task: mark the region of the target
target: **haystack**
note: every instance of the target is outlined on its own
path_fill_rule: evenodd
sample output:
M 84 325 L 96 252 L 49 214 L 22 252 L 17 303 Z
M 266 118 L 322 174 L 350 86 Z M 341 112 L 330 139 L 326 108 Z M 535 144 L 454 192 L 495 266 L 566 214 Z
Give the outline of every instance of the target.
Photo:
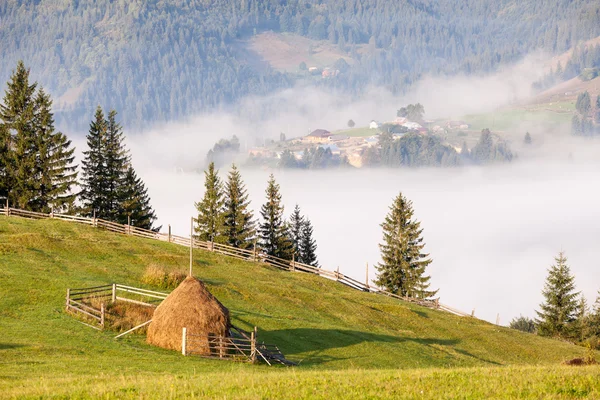
M 203 282 L 189 275 L 155 310 L 147 334 L 147 342 L 160 347 L 181 351 L 182 341 L 182 328 L 186 327 L 189 335 L 200 335 L 197 339 L 207 343 L 208 335 L 228 336 L 230 325 L 229 311 L 209 292 Z M 205 350 L 209 351 L 207 345 Z

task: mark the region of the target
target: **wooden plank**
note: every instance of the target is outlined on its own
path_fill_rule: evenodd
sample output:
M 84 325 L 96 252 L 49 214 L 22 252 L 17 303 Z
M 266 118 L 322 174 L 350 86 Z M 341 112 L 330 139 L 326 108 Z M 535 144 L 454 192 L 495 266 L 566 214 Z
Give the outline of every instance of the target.
M 157 306 L 153 304 L 143 302 L 126 298 L 121 297 L 117 296 L 116 299 L 117 300 L 128 302 L 135 304 L 152 307 L 156 308 Z
M 116 284 L 116 288 L 119 289 L 128 289 L 142 292 L 146 292 L 152 294 L 163 296 L 165 299 L 168 295 L 168 293 L 161 292 L 145 289 L 128 286 L 124 285 Z
M 114 337 L 114 339 L 117 339 L 138 329 L 143 327 L 147 325 L 153 321 L 151 320 L 149 320 L 135 327 L 134 327 L 129 330 Z
M 73 310 L 75 310 L 82 313 L 99 321 L 101 320 L 101 318 L 85 311 L 75 306 L 69 304 L 68 309 Z

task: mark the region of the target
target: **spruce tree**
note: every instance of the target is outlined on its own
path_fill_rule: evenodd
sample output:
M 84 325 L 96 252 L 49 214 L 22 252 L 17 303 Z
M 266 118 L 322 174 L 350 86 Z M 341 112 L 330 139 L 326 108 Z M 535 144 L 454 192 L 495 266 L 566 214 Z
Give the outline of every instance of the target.
M 316 251 L 317 247 L 316 242 L 313 237 L 313 228 L 310 220 L 306 216 L 303 224 L 300 238 L 299 249 L 300 257 L 299 261 L 304 264 L 310 265 L 318 268 L 320 267 L 317 260 Z
M 72 209 L 76 194 L 71 192 L 71 188 L 77 183 L 77 176 L 76 167 L 73 163 L 74 159 L 74 149 L 65 135 L 60 132 L 55 132 L 53 115 L 51 111 L 52 99 L 40 88 L 36 98 L 36 114 L 34 123 L 36 146 L 38 150 L 34 174 L 38 183 L 38 190 L 32 202 L 34 210 L 46 213 L 52 211 L 62 212 Z
M 573 322 L 576 320 L 578 309 L 578 301 L 579 293 L 575 291 L 575 286 L 574 279 L 567 264 L 567 259 L 562 250 L 555 259 L 556 263 L 548 270 L 548 274 L 544 288 L 542 292 L 545 300 L 540 306 L 540 311 L 536 311 L 538 318 L 536 322 L 539 334 L 543 336 L 555 336 L 563 338 L 568 338 L 571 334 Z
M 280 187 L 276 182 L 274 177 L 271 173 L 266 191 L 267 201 L 262 206 L 260 211 L 262 218 L 262 222 L 259 227 L 259 234 L 263 250 L 269 255 L 285 259 L 291 259 L 293 250 L 291 242 L 289 238 L 288 228 L 283 217 L 284 209 L 281 200 Z
M 0 116 L 6 129 L 11 137 L 11 148 L 6 156 L 8 160 L 6 164 L 8 180 L 8 194 L 11 205 L 25 209 L 31 209 L 31 202 L 39 186 L 34 173 L 37 154 L 34 126 L 33 122 L 36 111 L 34 97 L 37 83 L 29 84 L 29 71 L 21 60 L 19 61 L 16 69 L 10 77 L 0 109 Z
M 104 174 L 105 178 L 106 212 L 105 218 L 115 221 L 121 218 L 121 204 L 123 200 L 122 195 L 125 176 L 130 162 L 130 158 L 124 144 L 124 137 L 122 127 L 117 123 L 116 118 L 117 112 L 114 110 L 110 110 L 106 123 L 106 137 L 104 158 L 105 166 Z
M 103 111 L 99 105 L 96 110 L 94 120 L 91 122 L 89 131 L 87 135 L 87 142 L 88 150 L 83 152 L 84 157 L 82 161 L 82 189 L 80 196 L 84 209 L 86 215 L 91 216 L 95 213 L 97 217 L 108 218 L 109 214 L 109 209 L 106 191 L 107 186 L 106 165 L 106 144 L 107 126 Z
M 137 175 L 131 164 L 127 168 L 120 191 L 121 207 L 118 222 L 124 224 L 129 223 L 133 226 L 149 230 L 154 230 L 153 225 L 156 219 L 155 213 L 150 204 L 150 200 L 144 182 Z
M 296 204 L 289 221 L 289 236 L 291 241 L 293 253 L 295 256 L 295 260 L 301 262 L 302 257 L 302 253 L 300 247 L 300 243 L 302 238 L 302 234 L 305 220 L 301 214 L 300 209 L 298 204 Z
M 530 145 L 532 142 L 532 138 L 529 132 L 526 132 L 524 139 L 524 143 L 527 145 Z
M 11 186 L 10 181 L 11 176 L 10 173 L 12 169 L 11 156 L 11 137 L 8 129 L 5 124 L 0 123 L 0 207 L 4 207 L 6 205 L 6 201 L 8 197 L 8 192 Z
M 224 234 L 227 239 L 227 243 L 232 246 L 237 248 L 248 249 L 253 247 L 253 240 L 255 233 L 255 227 L 253 219 L 253 213 L 249 207 L 250 203 L 247 192 L 239 171 L 235 165 L 233 165 L 228 175 L 228 179 L 225 185 L 224 214 Z
M 227 238 L 224 235 L 224 212 L 223 208 L 224 204 L 222 183 L 218 176 L 218 171 L 216 171 L 214 162 L 211 162 L 205 172 L 205 191 L 203 199 L 195 205 L 198 212 L 197 223 L 195 230 L 197 237 L 201 240 L 210 242 L 225 243 Z
M 429 283 L 430 277 L 425 275 L 426 267 L 433 261 L 423 251 L 425 244 L 422 237 L 423 229 L 419 228 L 421 223 L 413 219 L 413 213 L 412 202 L 408 200 L 400 193 L 394 200 L 389 212 L 382 224 L 384 242 L 380 245 L 382 261 L 376 267 L 378 274 L 376 284 L 391 292 L 402 296 L 426 299 L 433 296 L 438 292 L 429 290 Z

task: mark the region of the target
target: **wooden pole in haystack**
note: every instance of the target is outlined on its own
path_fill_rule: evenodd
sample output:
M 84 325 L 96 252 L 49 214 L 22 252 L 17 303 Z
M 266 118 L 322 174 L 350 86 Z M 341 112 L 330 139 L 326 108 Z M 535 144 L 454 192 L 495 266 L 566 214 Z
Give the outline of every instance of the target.
M 190 259 L 189 272 L 189 276 L 192 276 L 193 258 L 193 233 L 194 223 L 194 219 L 192 216 L 191 221 L 190 241 Z

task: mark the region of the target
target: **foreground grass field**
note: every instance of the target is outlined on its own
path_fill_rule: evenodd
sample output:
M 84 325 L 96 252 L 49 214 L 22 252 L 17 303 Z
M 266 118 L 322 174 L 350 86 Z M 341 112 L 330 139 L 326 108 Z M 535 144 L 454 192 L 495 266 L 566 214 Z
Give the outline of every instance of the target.
M 92 330 L 65 313 L 63 307 L 66 288 L 115 282 L 141 286 L 140 279 L 146 267 L 153 264 L 169 269 L 186 270 L 188 253 L 184 247 L 153 241 L 122 236 L 84 226 L 57 221 L 36 221 L 0 216 L 0 397 L 76 397 L 137 398 L 210 397 L 233 398 L 382 397 L 398 398 L 503 397 L 600 397 L 598 379 L 600 369 L 591 367 L 576 369 L 559 366 L 560 362 L 584 354 L 584 349 L 567 344 L 514 331 L 471 318 L 462 318 L 375 295 L 355 291 L 335 282 L 306 274 L 281 271 L 266 266 L 234 260 L 207 252 L 196 252 L 195 272 L 231 312 L 234 324 L 248 329 L 255 325 L 259 327 L 259 340 L 277 344 L 290 359 L 300 362 L 300 367 L 288 369 L 198 359 L 146 345 L 142 336 L 132 336 L 122 340 L 114 340 L 114 332 Z

